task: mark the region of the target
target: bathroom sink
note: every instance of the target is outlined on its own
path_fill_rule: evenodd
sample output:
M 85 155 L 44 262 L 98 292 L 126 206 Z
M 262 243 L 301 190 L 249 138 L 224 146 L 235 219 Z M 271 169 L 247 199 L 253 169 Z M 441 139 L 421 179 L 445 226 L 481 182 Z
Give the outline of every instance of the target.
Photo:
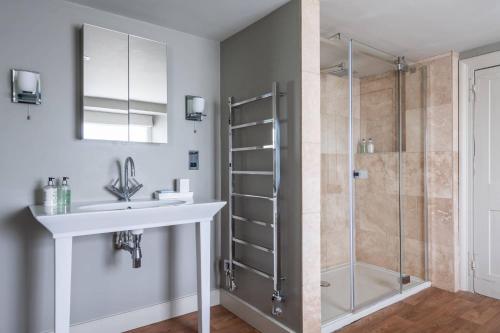
M 110 211 L 115 210 L 138 209 L 151 208 L 158 207 L 176 205 L 181 205 L 186 203 L 185 201 L 177 200 L 150 200 L 146 201 L 133 201 L 125 202 L 127 201 L 112 203 L 106 203 L 86 205 L 79 206 L 78 209 L 84 211 Z
M 64 210 L 47 208 L 43 206 L 29 206 L 30 210 L 34 218 L 52 233 L 54 238 L 67 237 L 131 230 L 153 228 L 173 225 L 193 223 L 212 219 L 226 203 L 222 201 L 211 200 L 188 202 L 173 199 L 169 200 L 136 200 L 127 202 L 123 201 L 83 203 L 76 203 Z

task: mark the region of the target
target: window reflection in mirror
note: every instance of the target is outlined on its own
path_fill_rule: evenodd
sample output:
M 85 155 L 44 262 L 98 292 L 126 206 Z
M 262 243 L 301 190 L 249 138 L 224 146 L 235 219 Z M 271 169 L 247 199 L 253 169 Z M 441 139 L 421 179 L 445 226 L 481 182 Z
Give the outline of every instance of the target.
M 129 121 L 130 141 L 162 143 L 167 143 L 167 97 L 166 93 L 167 89 L 166 46 L 164 44 L 138 37 L 133 36 L 129 36 L 129 54 L 130 58 L 129 67 L 130 78 L 129 83 L 130 116 Z

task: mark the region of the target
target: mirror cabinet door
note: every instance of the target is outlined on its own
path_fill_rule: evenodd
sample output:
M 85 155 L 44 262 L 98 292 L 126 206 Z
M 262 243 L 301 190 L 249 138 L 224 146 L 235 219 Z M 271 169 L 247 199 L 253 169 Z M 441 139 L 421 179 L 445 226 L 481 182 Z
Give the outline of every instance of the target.
M 129 103 L 129 140 L 136 142 L 167 143 L 167 63 L 166 61 L 167 53 L 165 44 L 130 35 L 129 38 Z
M 128 141 L 128 35 L 126 34 L 90 25 L 84 25 L 83 41 L 83 139 Z
M 90 25 L 84 25 L 83 30 L 83 138 L 87 139 L 157 143 L 167 143 L 167 55 L 166 44 Z

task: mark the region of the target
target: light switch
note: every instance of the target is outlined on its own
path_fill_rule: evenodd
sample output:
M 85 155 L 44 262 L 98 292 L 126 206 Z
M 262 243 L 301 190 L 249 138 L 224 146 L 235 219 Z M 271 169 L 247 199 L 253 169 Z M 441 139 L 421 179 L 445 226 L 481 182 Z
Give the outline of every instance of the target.
M 199 152 L 197 151 L 189 151 L 189 170 L 198 170 L 199 168 Z

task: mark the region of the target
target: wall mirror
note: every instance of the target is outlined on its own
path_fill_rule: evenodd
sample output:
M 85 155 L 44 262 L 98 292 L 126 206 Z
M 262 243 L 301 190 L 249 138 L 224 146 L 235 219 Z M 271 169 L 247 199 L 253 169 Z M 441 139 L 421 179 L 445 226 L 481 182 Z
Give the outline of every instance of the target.
M 83 110 L 82 133 L 83 139 L 123 141 L 154 143 L 167 143 L 167 53 L 166 44 L 91 25 L 85 24 L 83 28 Z

